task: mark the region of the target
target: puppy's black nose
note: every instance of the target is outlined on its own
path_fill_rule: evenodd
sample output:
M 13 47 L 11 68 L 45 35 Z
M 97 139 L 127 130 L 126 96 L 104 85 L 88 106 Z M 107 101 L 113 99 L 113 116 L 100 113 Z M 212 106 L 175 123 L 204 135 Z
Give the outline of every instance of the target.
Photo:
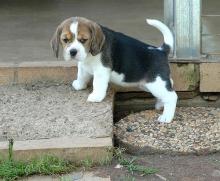
M 71 57 L 73 57 L 77 54 L 77 50 L 75 49 L 71 49 L 70 52 Z

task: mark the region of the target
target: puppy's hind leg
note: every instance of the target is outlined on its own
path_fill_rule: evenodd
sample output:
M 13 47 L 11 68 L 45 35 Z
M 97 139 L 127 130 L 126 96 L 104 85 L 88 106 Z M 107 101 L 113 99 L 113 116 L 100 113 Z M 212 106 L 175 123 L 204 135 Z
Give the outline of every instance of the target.
M 145 86 L 157 99 L 161 100 L 161 102 L 164 106 L 163 114 L 158 118 L 158 121 L 164 123 L 170 123 L 172 120 L 174 116 L 176 107 L 177 100 L 177 96 L 174 90 L 168 90 L 166 86 L 166 81 L 163 80 L 158 76 L 155 80 L 154 82 L 146 83 Z M 170 81 L 169 79 L 168 81 Z

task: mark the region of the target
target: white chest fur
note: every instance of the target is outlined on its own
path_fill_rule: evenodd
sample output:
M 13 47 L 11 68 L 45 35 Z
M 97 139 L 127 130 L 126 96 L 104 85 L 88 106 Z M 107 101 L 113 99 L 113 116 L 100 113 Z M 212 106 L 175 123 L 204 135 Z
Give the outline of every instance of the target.
M 106 67 L 104 67 L 101 61 L 101 54 L 99 54 L 95 56 L 89 55 L 88 56 L 85 60 L 86 61 L 80 62 L 80 63 L 84 70 L 89 73 L 89 74 L 94 75 L 94 72 L 101 71 L 103 68 L 106 69 Z M 140 83 L 139 82 L 135 83 L 128 83 L 124 82 L 124 74 L 120 74 L 114 71 L 111 71 L 109 67 L 109 71 L 110 75 L 109 74 L 110 79 L 109 81 L 115 84 L 125 87 L 135 87 L 139 86 Z
M 79 62 L 85 71 L 92 75 L 94 75 L 94 72 L 103 67 L 102 63 L 101 62 L 101 54 L 99 54 L 95 56 L 93 56 L 89 54 L 85 60 L 81 62 Z

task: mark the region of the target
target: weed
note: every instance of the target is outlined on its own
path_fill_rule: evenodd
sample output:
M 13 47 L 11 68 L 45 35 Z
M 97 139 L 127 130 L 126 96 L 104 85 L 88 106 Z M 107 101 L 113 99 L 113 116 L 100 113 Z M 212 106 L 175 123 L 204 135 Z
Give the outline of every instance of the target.
M 107 157 L 99 161 L 99 165 L 101 166 L 105 166 L 110 165 L 112 161 L 112 157 L 107 156 Z
M 106 157 L 99 161 L 99 165 L 102 166 L 106 166 L 111 164 L 112 162 L 112 154 L 114 149 L 112 148 L 108 148 L 107 151 L 108 153 Z
M 13 139 L 10 139 L 9 142 L 9 146 L 8 150 L 9 156 L 9 161 L 13 161 L 13 143 L 14 143 Z
M 116 148 L 114 153 L 115 157 L 118 161 L 120 165 L 122 165 L 132 174 L 134 174 L 134 172 L 138 172 L 142 174 L 143 175 L 145 175 L 154 174 L 158 172 L 158 169 L 145 167 L 137 164 L 135 163 L 136 159 L 135 157 L 132 157 L 132 159 L 128 159 L 123 156 L 123 154 L 125 150 L 126 149 Z
M 89 169 L 93 167 L 94 165 L 94 163 L 92 159 L 88 157 L 88 158 L 85 159 L 81 161 L 81 166 L 85 168 L 85 169 Z

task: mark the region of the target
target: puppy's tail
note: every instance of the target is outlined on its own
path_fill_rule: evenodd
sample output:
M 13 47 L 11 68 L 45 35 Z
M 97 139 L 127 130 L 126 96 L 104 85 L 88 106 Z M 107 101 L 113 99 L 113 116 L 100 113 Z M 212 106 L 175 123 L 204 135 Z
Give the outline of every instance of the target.
M 163 23 L 158 20 L 152 19 L 146 19 L 146 21 L 148 24 L 153 26 L 160 30 L 162 32 L 164 39 L 164 43 L 161 47 L 165 52 L 169 53 L 171 49 L 171 53 L 173 51 L 174 41 L 173 35 L 170 29 Z M 169 47 L 166 46 L 168 45 Z

